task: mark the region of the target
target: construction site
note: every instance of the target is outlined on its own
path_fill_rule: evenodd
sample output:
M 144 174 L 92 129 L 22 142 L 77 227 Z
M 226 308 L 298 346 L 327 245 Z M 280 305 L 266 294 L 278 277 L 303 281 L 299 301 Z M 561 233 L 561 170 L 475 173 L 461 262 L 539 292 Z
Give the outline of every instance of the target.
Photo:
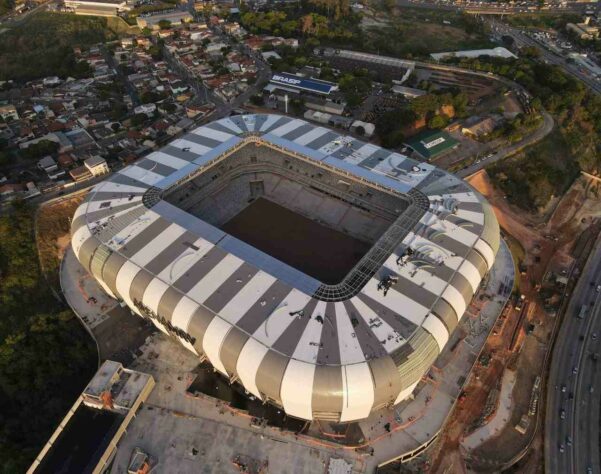
M 487 363 L 482 349 L 512 291 L 515 269 L 509 248 L 499 238 L 495 217 L 481 196 L 456 177 L 396 153 L 288 117 L 259 115 L 228 118 L 201 128 L 118 173 L 92 190 L 74 213 L 71 247 L 63 253 L 60 284 L 64 296 L 97 344 L 101 361 L 109 357 L 126 370 L 148 375 L 155 383 L 112 452 L 106 465 L 113 472 L 122 472 L 130 466 L 168 466 L 178 472 L 214 471 L 265 472 L 271 466 L 285 466 L 279 472 L 371 472 L 418 460 L 440 439 L 452 408 L 463 403 L 463 391 L 473 366 Z M 99 398 L 94 409 L 111 411 L 122 385 Z M 271 224 L 281 227 L 270 240 L 264 236 Z M 353 373 L 364 367 L 365 377 Z
M 150 330 L 148 321 L 128 313 L 93 279 L 68 247 L 62 260 L 61 285 L 65 296 L 105 355 L 112 352 L 127 363 L 116 371 L 145 374 L 154 382 L 110 457 L 111 473 L 138 466 L 138 473 L 163 465 L 182 472 L 234 472 L 265 473 L 278 466 L 278 472 L 413 472 L 417 470 L 437 472 L 498 472 L 512 466 L 536 473 L 542 464 L 541 409 L 546 401 L 544 372 L 548 359 L 548 349 L 568 294 L 600 228 L 599 180 L 585 175 L 579 177 L 565 195 L 540 215 L 532 215 L 512 206 L 482 171 L 468 178 L 468 183 L 490 202 L 504 236 L 493 266 L 468 304 L 465 314 L 430 367 L 418 381 L 411 395 L 395 405 L 376 409 L 364 419 L 347 423 L 320 417 L 307 421 L 288 413 L 275 403 L 267 403 L 221 375 L 210 360 L 200 359 L 184 345 L 175 343 L 173 334 Z M 343 220 L 352 210 L 345 201 L 315 193 L 319 205 L 307 205 L 307 189 L 286 178 L 286 172 L 244 174 L 243 183 L 234 179 L 221 180 L 201 175 L 210 185 L 191 180 L 165 197 L 177 206 L 255 247 L 277 255 L 277 243 L 284 238 L 292 242 L 298 232 L 327 233 L 321 240 L 331 246 L 339 241 L 347 262 L 360 261 L 381 232 L 390 225 L 390 218 L 371 216 L 380 226 L 361 225 L 361 219 Z M 113 388 L 96 394 L 94 382 L 83 392 L 80 405 L 102 411 L 85 413 L 76 405 L 71 416 L 75 427 L 88 423 L 98 425 L 102 437 L 118 435 L 125 414 L 116 409 L 118 396 L 133 375 L 122 375 Z M 278 255 L 281 260 L 323 280 L 339 281 L 350 269 L 332 260 L 328 274 L 314 274 L 303 256 L 321 251 L 302 238 L 296 253 Z M 272 240 L 264 238 L 266 214 L 291 221 L 292 234 Z M 57 458 L 59 443 L 38 457 L 38 469 Z M 64 236 L 58 230 L 46 244 L 62 254 Z M 381 196 L 373 201 L 397 208 L 405 201 Z M 229 204 L 216 212 L 211 203 L 216 197 Z M 67 429 L 54 435 L 58 439 L 78 430 Z M 302 220 L 322 211 L 322 219 Z M 257 222 L 257 230 L 248 234 L 249 223 Z M 252 166 L 257 153 L 245 157 Z M 316 172 L 302 169 L 300 175 L 309 176 Z M 190 192 L 196 187 L 204 189 L 204 194 Z M 89 397 L 91 389 L 96 395 L 96 403 Z
M 599 193 L 601 183 L 595 178 L 584 175 L 577 179 L 565 195 L 543 215 L 532 215 L 510 205 L 501 193 L 492 186 L 484 170 L 468 178 L 468 182 L 486 197 L 493 207 L 505 238 L 513 254 L 517 275 L 512 299 L 499 318 L 461 397 L 462 403 L 458 404 L 450 418 L 440 444 L 432 455 L 434 472 L 442 471 L 465 472 L 466 467 L 479 472 L 498 472 L 511 466 L 518 467 L 524 472 L 542 472 L 543 442 L 541 423 L 544 416 L 544 375 L 556 323 L 566 302 L 565 298 L 585 261 L 599 232 L 601 212 Z

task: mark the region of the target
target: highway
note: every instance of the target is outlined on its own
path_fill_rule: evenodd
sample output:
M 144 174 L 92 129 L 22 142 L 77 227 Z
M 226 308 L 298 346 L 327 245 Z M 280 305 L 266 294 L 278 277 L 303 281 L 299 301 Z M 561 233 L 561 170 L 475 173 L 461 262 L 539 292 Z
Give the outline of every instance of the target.
M 601 472 L 599 448 L 599 413 L 601 405 L 601 379 L 598 375 L 600 362 L 593 360 L 593 355 L 599 352 L 599 335 L 601 335 L 601 292 L 596 290 L 601 282 L 601 237 L 596 243 L 570 299 L 555 345 L 549 375 L 545 420 L 545 458 L 546 472 L 551 474 L 582 473 L 593 473 L 597 474 Z M 579 315 L 584 304 L 587 308 L 584 318 L 580 319 Z
M 507 35 L 512 37 L 519 48 L 526 46 L 535 48 L 541 53 L 541 58 L 549 63 L 562 67 L 565 71 L 583 82 L 586 86 L 597 94 L 601 94 L 601 83 L 579 69 L 577 65 L 569 62 L 564 58 L 552 52 L 546 48 L 540 43 L 533 38 L 525 34 L 519 29 L 511 27 L 503 23 L 492 20 L 491 24 L 493 31 L 502 35 Z
M 590 89 L 597 94 L 601 94 L 601 83 L 582 70 L 575 64 L 569 62 L 563 57 L 552 52 L 533 38 L 525 34 L 519 28 L 515 28 L 503 23 L 497 19 L 497 15 L 503 16 L 509 14 L 522 13 L 523 6 L 514 6 L 483 2 L 468 2 L 461 4 L 442 3 L 438 0 L 433 1 L 419 0 L 415 1 L 397 0 L 397 4 L 401 6 L 453 11 L 462 11 L 472 14 L 490 16 L 486 19 L 492 27 L 494 32 L 513 37 L 517 47 L 536 47 L 541 52 L 541 58 L 551 64 L 557 65 L 581 81 Z M 558 8 L 551 5 L 549 9 L 543 10 L 528 11 L 528 14 L 571 13 L 578 13 L 583 14 L 586 9 L 590 8 L 590 4 L 584 3 L 569 4 L 566 8 Z
M 482 1 L 468 1 L 428 0 L 397 0 L 397 5 L 403 7 L 408 7 L 430 9 L 435 9 L 460 12 L 461 11 L 471 14 L 480 15 L 497 15 L 530 14 L 548 14 L 583 13 L 589 6 L 586 4 L 573 2 L 563 7 L 557 4 L 546 5 L 545 9 L 539 8 L 538 2 L 527 2 L 527 5 Z

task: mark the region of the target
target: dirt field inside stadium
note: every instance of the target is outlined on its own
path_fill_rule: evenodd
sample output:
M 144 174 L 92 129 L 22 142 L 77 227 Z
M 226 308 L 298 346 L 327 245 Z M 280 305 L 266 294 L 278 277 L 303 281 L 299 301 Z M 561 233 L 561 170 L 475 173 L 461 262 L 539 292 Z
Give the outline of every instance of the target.
M 222 226 L 222 230 L 293 267 L 327 284 L 339 283 L 370 248 L 371 244 L 364 242 L 338 231 L 332 229 L 261 197 L 253 202 L 232 219 Z

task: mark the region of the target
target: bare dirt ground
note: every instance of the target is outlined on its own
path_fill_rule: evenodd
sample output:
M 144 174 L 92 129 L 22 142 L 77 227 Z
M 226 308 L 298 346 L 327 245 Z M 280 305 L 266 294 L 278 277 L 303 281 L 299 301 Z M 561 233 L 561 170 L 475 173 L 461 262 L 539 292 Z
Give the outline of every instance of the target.
M 465 391 L 466 399 L 456 407 L 447 426 L 439 449 L 432 459 L 432 472 L 463 472 L 467 458 L 471 469 L 478 472 L 498 472 L 499 468 L 524 448 L 536 425 L 533 417 L 527 435 L 520 435 L 514 428 L 523 414 L 527 413 L 534 379 L 540 373 L 555 319 L 544 309 L 538 288 L 546 273 L 552 271 L 556 274 L 566 273 L 575 260 L 573 253 L 580 235 L 601 215 L 600 183 L 585 177 L 579 177 L 561 199 L 544 215 L 534 215 L 508 204 L 501 193 L 492 184 L 484 170 L 469 178 L 469 183 L 484 195 L 493 207 L 503 233 L 512 237 L 515 244 L 523 246 L 523 255 L 516 255 L 512 247 L 512 253 L 522 261 L 519 290 L 526 297 L 527 309 L 523 319 L 513 305 L 509 305 L 503 315 L 501 330 L 491 334 L 483 353 L 493 356 L 489 367 L 476 366 Z M 471 453 L 465 453 L 460 446 L 461 438 L 474 429 L 474 423 L 482 414 L 488 393 L 496 387 L 506 367 L 518 370 L 518 381 L 512 393 L 514 403 L 511 417 L 502 433 L 486 441 Z M 532 448 L 513 472 L 542 472 L 542 444 L 539 431 L 532 444 Z M 524 329 L 531 323 L 534 330 L 528 335 Z
M 285 208 L 269 200 L 260 198 L 249 205 L 236 216 L 222 226 L 222 230 L 325 283 L 338 284 L 371 247 L 369 243 L 363 242 L 348 235 L 320 224 L 310 219 Z
M 58 274 L 57 270 L 65 250 L 70 242 L 70 225 L 71 219 L 76 209 L 82 201 L 86 194 L 78 194 L 77 196 L 57 203 L 45 205 L 40 207 L 37 215 L 36 230 L 36 237 L 41 267 L 43 272 L 53 281 Z

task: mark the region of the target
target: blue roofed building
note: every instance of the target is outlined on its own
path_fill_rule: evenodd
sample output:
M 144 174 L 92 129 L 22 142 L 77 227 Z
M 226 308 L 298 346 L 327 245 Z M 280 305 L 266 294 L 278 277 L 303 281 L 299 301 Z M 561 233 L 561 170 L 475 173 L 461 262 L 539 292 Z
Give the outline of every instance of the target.
M 338 90 L 338 85 L 335 83 L 288 73 L 274 73 L 269 83 L 279 86 L 283 86 L 298 91 L 302 91 L 315 94 L 324 95 L 329 95 L 333 92 Z
M 325 113 L 340 115 L 344 112 L 345 103 L 339 92 L 338 84 L 309 77 L 298 74 L 284 73 L 274 73 L 269 83 L 263 90 L 264 94 L 269 97 L 268 103 L 278 103 L 281 105 L 296 98 L 302 99 L 306 107 L 310 109 Z

